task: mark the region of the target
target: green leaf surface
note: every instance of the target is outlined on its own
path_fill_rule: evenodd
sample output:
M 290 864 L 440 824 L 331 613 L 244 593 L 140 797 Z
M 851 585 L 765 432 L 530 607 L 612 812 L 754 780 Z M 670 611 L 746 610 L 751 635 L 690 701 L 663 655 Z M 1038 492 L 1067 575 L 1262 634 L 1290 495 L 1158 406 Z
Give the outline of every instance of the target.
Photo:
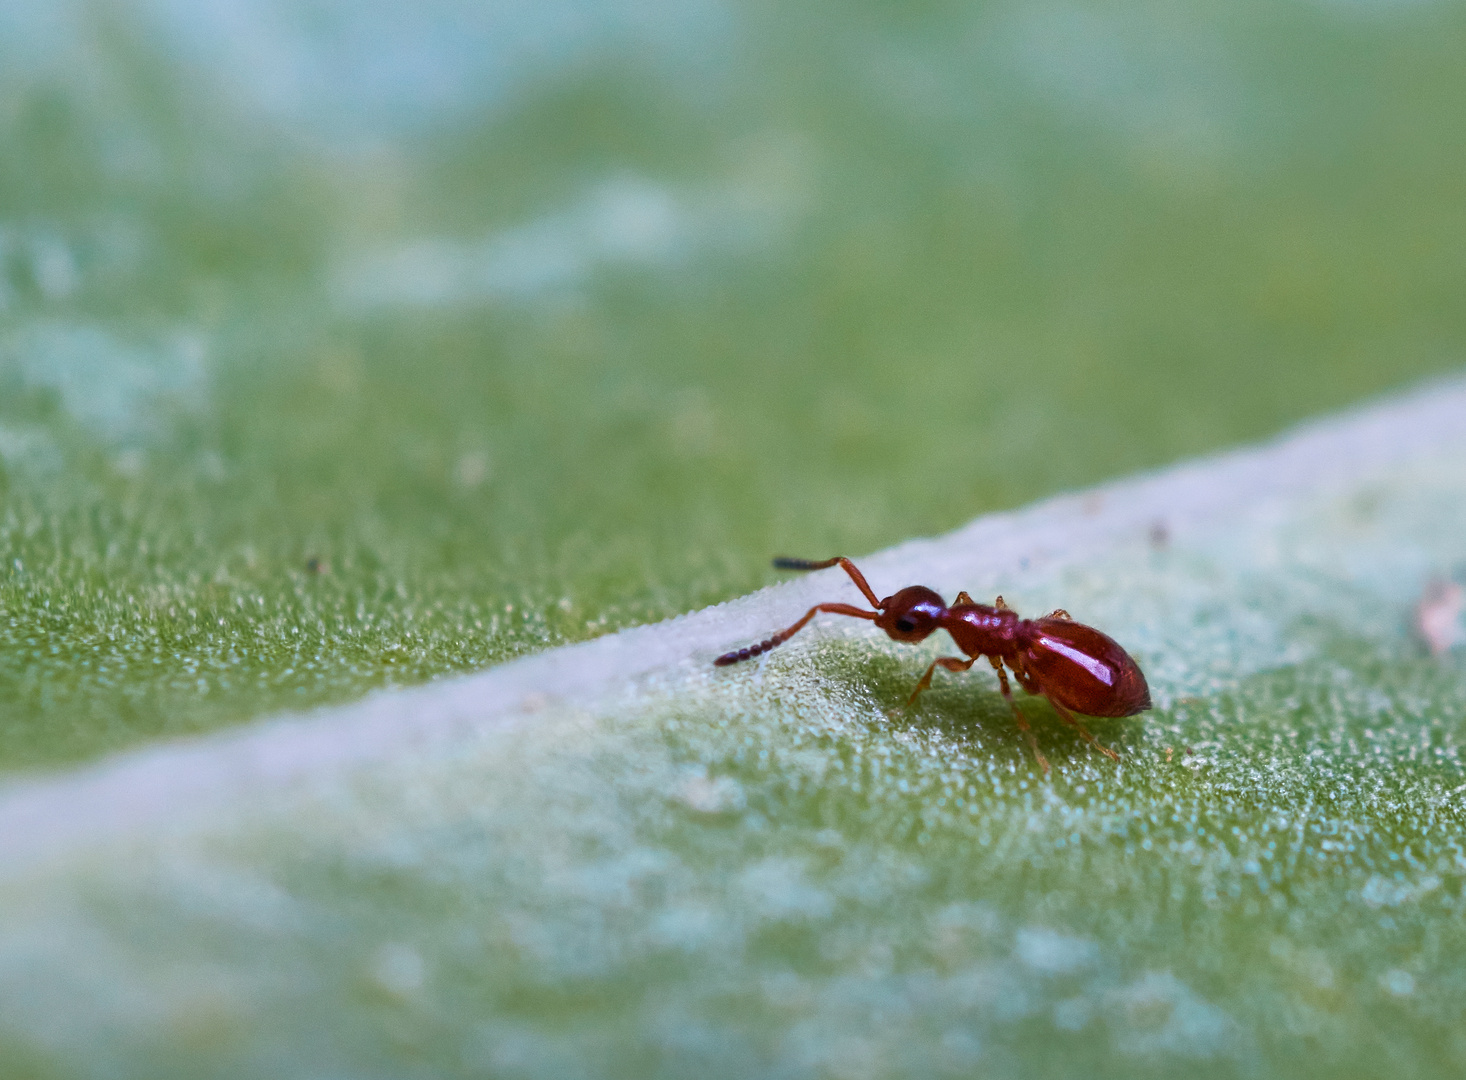
M 1424 589 L 1463 574 L 1463 391 L 1449 381 L 1263 449 L 993 513 L 1273 433 L 1458 366 L 1466 350 L 1462 7 L 1440 3 L 1001 3 L 813 7 L 696 3 L 25 0 L 0 6 L 0 1074 L 23 1076 L 483 1076 L 1458 1075 L 1465 1064 L 1460 652 L 1430 658 L 1410 630 Z M 1053 775 L 1038 772 L 986 674 L 942 677 L 913 712 L 898 709 L 938 644 L 902 649 L 861 625 L 822 621 L 756 666 L 714 671 L 709 661 L 852 589 L 838 573 L 779 585 L 768 556 L 884 550 L 861 564 L 882 591 L 914 582 L 1005 597 L 1027 615 L 1062 606 L 1119 638 L 1145 665 L 1158 709 L 1093 727 L 1124 764 L 1097 757 L 1039 702 L 1026 702 Z
M 1408 5 L 1374 15 L 1340 4 L 1147 5 L 1140 10 L 1021 3 L 915 10 L 774 11 L 755 5 L 638 8 L 436 2 L 392 15 L 374 5 L 259 3 L 237 9 L 141 2 L 8 4 L 0 45 L 0 769 L 41 767 L 500 661 L 727 599 L 770 581 L 769 554 L 873 550 L 1042 496 L 1249 439 L 1458 363 L 1466 340 L 1461 124 L 1463 15 L 1451 5 Z
M 1409 626 L 1423 584 L 1466 558 L 1466 389 L 1457 383 L 1277 444 L 1000 516 L 866 561 L 878 593 L 922 574 L 949 594 L 960 580 L 1033 612 L 1060 602 L 1121 639 L 1145 666 L 1159 707 L 1139 718 L 1091 723 L 1124 757 L 1118 766 L 1089 749 L 1034 698 L 1024 702 L 1054 771 L 1041 773 L 986 678 L 944 678 L 914 711 L 900 706 L 936 642 L 914 649 L 880 639 L 867 624 L 826 619 L 758 664 L 714 669 L 711 656 L 852 586 L 829 572 L 691 616 L 325 714 L 131 756 L 54 781 L 14 788 L 0 804 L 0 979 L 6 1040 L 42 1071 L 180 1075 L 969 1075 L 975 1070 L 1133 1075 L 1451 1074 L 1461 1068 L 1466 851 L 1462 850 L 1466 676 L 1458 657 L 1428 658 Z

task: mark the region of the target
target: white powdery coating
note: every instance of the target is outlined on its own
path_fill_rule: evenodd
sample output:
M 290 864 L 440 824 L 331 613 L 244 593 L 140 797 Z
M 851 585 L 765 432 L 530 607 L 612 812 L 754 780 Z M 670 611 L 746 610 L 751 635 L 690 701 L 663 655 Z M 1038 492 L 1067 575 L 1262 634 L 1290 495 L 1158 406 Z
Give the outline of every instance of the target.
M 617 268 L 670 271 L 687 266 L 700 252 L 742 253 L 757 250 L 776 240 L 800 209 L 803 185 L 797 149 L 770 139 L 753 149 L 753 163 L 731 176 L 698 189 L 679 190 L 634 173 L 607 178 L 561 208 L 477 240 L 422 238 L 375 250 L 353 251 L 337 259 L 332 275 L 332 291 L 339 305 L 348 312 L 365 315 L 390 307 L 445 308 L 563 298 L 585 287 L 598 270 Z
M 199 407 L 205 401 L 208 385 L 207 345 L 200 335 L 180 330 L 171 341 L 143 345 L 124 341 L 98 325 L 52 320 L 32 323 L 0 340 L 0 374 L 14 372 L 24 385 L 54 391 L 68 415 L 105 443 L 118 446 L 147 440 L 159 430 L 158 409 L 163 405 Z
M 1303 428 L 1261 448 L 1236 451 L 983 518 L 944 537 L 909 542 L 859 561 L 878 592 L 918 581 L 984 598 L 1001 589 L 1026 615 L 1059 603 L 1120 638 L 1141 657 L 1159 702 L 1213 688 L 1250 673 L 1303 658 L 1302 647 L 1279 636 L 1286 619 L 1320 614 L 1345 619 L 1361 635 L 1389 634 L 1398 620 L 1391 604 L 1405 604 L 1459 547 L 1459 497 L 1466 458 L 1466 383 L 1453 380 Z M 424 751 L 448 749 L 524 725 L 548 706 L 603 707 L 643 690 L 674 695 L 731 675 L 710 666 L 717 654 L 762 638 L 814 603 L 854 593 L 844 574 L 834 570 L 806 576 L 712 608 L 415 689 L 374 693 L 359 703 L 126 753 L 49 778 L 11 783 L 0 791 L 0 869 L 8 873 L 79 847 L 105 844 L 287 791 L 321 787 L 371 765 Z M 1342 541 L 1315 540 L 1308 527 L 1353 508 Z M 872 633 L 838 622 L 810 627 L 788 651 L 809 646 L 827 633 Z M 1407 520 L 1390 512 L 1389 498 L 1403 477 L 1417 490 Z M 1211 639 L 1201 614 L 1221 595 L 1237 600 Z M 1300 583 L 1277 590 L 1279 567 Z

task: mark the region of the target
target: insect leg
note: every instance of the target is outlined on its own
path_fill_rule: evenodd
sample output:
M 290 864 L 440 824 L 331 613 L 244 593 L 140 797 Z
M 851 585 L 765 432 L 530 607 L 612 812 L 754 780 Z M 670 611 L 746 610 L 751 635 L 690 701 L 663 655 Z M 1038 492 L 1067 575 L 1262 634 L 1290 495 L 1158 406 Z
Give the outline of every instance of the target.
M 934 661 L 928 668 L 908 700 L 905 707 L 910 708 L 915 702 L 920 694 L 930 686 L 934 671 L 939 665 L 953 672 L 967 671 L 975 663 L 976 657 L 964 660 L 957 657 L 942 657 Z
M 1118 763 L 1121 759 L 1118 753 L 1098 742 L 1096 738 L 1073 713 L 1050 698 L 1050 703 L 1061 718 L 1077 730 L 1084 739 L 1101 752 Z
M 1028 743 L 1032 753 L 1046 775 L 1050 772 L 1050 767 L 1046 759 L 1039 749 L 1034 735 L 1023 713 L 1012 696 L 1011 689 L 1002 661 L 995 657 L 988 658 L 999 678 L 1001 691 L 1013 712 L 1017 725 Z
M 1019 684 L 1027 693 L 1036 695 L 1040 693 L 1038 680 L 1029 673 L 1023 663 L 1020 654 L 1008 661 Z
M 1073 621 L 1071 615 L 1064 609 L 1056 609 L 1044 617 L 1048 619 L 1056 619 L 1064 621 Z

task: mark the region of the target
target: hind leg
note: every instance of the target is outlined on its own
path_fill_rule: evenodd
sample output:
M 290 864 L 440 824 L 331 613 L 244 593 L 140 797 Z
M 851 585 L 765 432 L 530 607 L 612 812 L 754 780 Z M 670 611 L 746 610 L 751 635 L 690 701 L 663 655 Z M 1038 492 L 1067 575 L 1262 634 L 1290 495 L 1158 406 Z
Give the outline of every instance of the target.
M 990 660 L 999 678 L 1001 692 L 1011 708 L 1017 725 L 1024 736 L 1034 757 L 1047 776 L 1050 770 L 1049 764 L 1037 745 L 1036 739 L 1027 721 L 1026 717 L 1013 698 L 1010 685 L 1001 660 L 990 656 Z
M 1121 759 L 1118 753 L 1098 742 L 1096 738 L 1073 713 L 1063 706 L 1049 698 L 1051 704 L 1060 718 L 1076 729 L 1083 738 L 1102 753 L 1118 763 Z

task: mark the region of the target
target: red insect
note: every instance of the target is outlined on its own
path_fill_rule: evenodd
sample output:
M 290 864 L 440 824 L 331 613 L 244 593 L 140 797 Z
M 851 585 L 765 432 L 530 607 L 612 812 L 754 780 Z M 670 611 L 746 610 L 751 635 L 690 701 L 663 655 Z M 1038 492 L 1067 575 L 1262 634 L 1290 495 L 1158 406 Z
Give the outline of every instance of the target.
M 1098 630 L 1075 621 L 1061 608 L 1040 619 L 1022 619 L 998 597 L 993 606 L 975 603 L 964 590 L 949 608 L 934 590 L 913 585 L 879 601 L 861 573 L 846 557 L 818 561 L 778 558 L 773 564 L 782 569 L 817 570 L 840 564 L 876 611 L 868 611 L 843 603 L 819 603 L 790 627 L 759 643 L 718 657 L 714 664 L 724 666 L 757 656 L 784 643 L 822 611 L 871 620 L 894 640 L 916 643 L 944 628 L 968 658 L 940 657 L 929 666 L 906 704 L 911 705 L 928 686 L 938 665 L 952 672 L 968 670 L 981 656 L 986 656 L 998 675 L 1001 691 L 1039 764 L 1049 770 L 1025 717 L 1012 696 L 1005 663 L 1026 692 L 1046 697 L 1060 717 L 1103 753 L 1118 762 L 1118 754 L 1099 743 L 1074 714 L 1108 718 L 1133 716 L 1152 707 L 1147 684 L 1138 665 L 1117 642 Z

